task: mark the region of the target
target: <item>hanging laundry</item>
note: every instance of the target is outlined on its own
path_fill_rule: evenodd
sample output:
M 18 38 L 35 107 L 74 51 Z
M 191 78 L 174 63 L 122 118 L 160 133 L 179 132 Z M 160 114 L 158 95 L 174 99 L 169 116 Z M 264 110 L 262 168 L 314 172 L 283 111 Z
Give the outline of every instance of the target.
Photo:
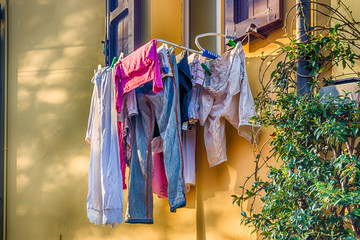
M 183 123 L 189 121 L 188 111 L 189 93 L 191 91 L 192 87 L 190 68 L 188 62 L 187 52 L 183 51 L 181 54 L 177 55 L 176 59 L 177 59 L 178 74 L 179 78 L 180 94 L 180 98 L 181 118 L 181 122 Z
M 168 184 L 166 176 L 164 161 L 163 148 L 163 142 L 160 136 L 155 138 L 154 138 L 151 143 L 152 153 L 152 175 L 151 179 L 152 183 L 152 191 L 160 198 L 167 198 L 168 196 Z
M 203 84 L 205 77 L 204 71 L 201 65 L 201 63 L 197 54 L 193 53 L 188 58 L 188 62 L 190 69 L 191 75 L 191 79 L 193 87 L 196 88 L 201 87 Z
M 155 39 L 146 44 L 125 58 L 120 60 L 116 64 L 116 73 L 115 77 L 116 91 L 116 108 L 119 113 L 123 110 L 121 109 L 126 108 L 125 116 L 119 116 L 123 122 L 118 124 L 119 130 L 119 144 L 122 145 L 120 148 L 121 163 L 123 175 L 125 181 L 125 161 L 129 159 L 131 148 L 131 135 L 130 120 L 131 116 L 136 115 L 137 111 L 136 99 L 134 89 L 143 84 L 150 81 L 153 81 L 153 88 L 154 92 L 158 92 L 162 91 L 162 83 L 158 58 L 157 53 L 157 42 Z M 127 103 L 123 104 L 124 99 L 128 94 Z M 126 141 L 122 141 L 124 137 Z M 126 186 L 124 182 L 124 189 Z
M 251 91 L 249 85 L 245 65 L 245 54 L 240 43 L 236 47 L 214 60 L 210 69 L 212 74 L 208 80 L 205 80 L 201 93 L 199 118 L 200 124 L 204 126 L 204 138 L 208 161 L 210 166 L 214 166 L 227 160 L 226 151 L 225 119 L 238 130 L 238 134 L 249 140 L 251 144 L 257 143 L 258 134 L 252 136 L 252 132 L 259 133 L 260 126 L 255 126 L 249 123 L 250 118 L 255 115 L 254 103 Z
M 123 134 L 123 129 L 124 125 L 123 122 L 118 121 L 117 124 L 118 131 L 119 149 L 120 163 L 121 171 L 122 175 L 123 189 L 127 189 L 127 187 L 125 181 L 126 167 L 126 163 L 124 158 L 123 145 L 124 147 Z
M 131 154 L 131 148 L 133 132 L 132 123 L 132 117 L 138 114 L 138 110 L 136 97 L 135 90 L 133 90 L 126 94 L 123 98 L 123 103 L 121 113 L 118 113 L 118 122 L 122 122 L 121 127 L 122 125 L 122 136 L 123 150 L 124 162 L 128 165 L 129 165 L 129 161 Z
M 183 156 L 181 143 L 180 116 L 178 98 L 178 85 L 177 66 L 175 60 L 175 55 L 173 52 L 170 57 L 170 67 L 175 77 L 165 77 L 163 81 L 163 90 L 159 93 L 155 93 L 151 84 L 147 83 L 136 90 L 136 94 L 138 103 L 138 115 L 134 116 L 134 135 L 131 158 L 128 192 L 128 202 L 125 222 L 132 223 L 153 223 L 153 200 L 151 180 L 152 168 L 151 142 L 154 131 L 155 120 L 157 122 L 161 138 L 163 141 L 163 150 L 165 171 L 168 183 L 168 200 L 171 212 L 175 212 L 177 208 L 186 207 L 185 190 L 185 186 L 183 176 Z
M 116 72 L 115 79 L 117 91 L 117 96 L 116 107 L 118 112 L 121 112 L 123 97 L 125 94 L 147 82 L 153 81 L 153 88 L 154 94 L 163 91 L 163 85 L 160 70 L 157 52 L 157 41 L 158 40 L 154 39 L 141 47 L 135 51 L 125 58 L 119 61 L 116 65 Z
M 173 77 L 173 74 L 170 67 L 170 64 L 168 56 L 168 49 L 166 44 L 162 44 L 157 50 L 159 59 L 159 63 L 161 71 L 162 78 L 167 77 L 165 76 Z
M 108 224 L 114 226 L 116 221 L 119 225 L 122 221 L 123 209 L 123 187 L 119 151 L 119 144 L 117 126 L 117 116 L 115 108 L 115 92 L 114 73 L 112 69 L 102 68 L 97 71 L 91 81 L 94 85 L 91 104 L 86 137 L 86 142 L 91 146 L 89 172 L 89 187 L 87 199 L 87 214 L 91 223 L 107 225 Z
M 189 118 L 189 122 L 190 124 L 194 124 L 198 121 L 199 117 L 199 111 L 200 107 L 199 103 L 200 89 L 199 87 L 202 86 L 205 79 L 205 74 L 198 56 L 195 54 L 191 54 L 188 59 L 191 75 L 191 79 L 193 88 L 192 89 L 189 95 L 188 112 Z
M 186 186 L 186 192 L 190 191 L 191 186 L 195 186 L 195 161 L 196 139 L 196 125 L 193 126 L 187 130 L 183 130 L 182 133 L 183 148 L 184 156 L 184 178 Z
M 190 191 L 190 187 L 195 185 L 195 160 L 196 138 L 196 127 L 195 123 L 198 121 L 199 115 L 198 113 L 199 109 L 199 102 L 200 88 L 203 83 L 205 76 L 198 57 L 197 54 L 191 54 L 188 58 L 188 62 L 191 76 L 192 88 L 188 95 L 188 107 L 189 125 L 188 129 L 182 131 L 182 137 L 184 157 L 184 176 L 186 187 L 186 191 L 189 192 Z

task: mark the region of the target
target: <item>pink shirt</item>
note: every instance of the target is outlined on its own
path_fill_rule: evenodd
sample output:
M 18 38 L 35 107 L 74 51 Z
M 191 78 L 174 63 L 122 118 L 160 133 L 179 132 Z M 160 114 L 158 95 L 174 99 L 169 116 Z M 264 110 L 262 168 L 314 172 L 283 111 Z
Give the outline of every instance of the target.
M 163 85 L 162 80 L 157 53 L 157 41 L 158 40 L 154 39 L 141 47 L 122 60 L 117 64 L 116 69 L 115 80 L 117 92 L 116 101 L 116 108 L 118 112 L 121 112 L 122 102 L 123 95 L 145 83 L 153 80 L 153 90 L 156 94 L 163 90 Z

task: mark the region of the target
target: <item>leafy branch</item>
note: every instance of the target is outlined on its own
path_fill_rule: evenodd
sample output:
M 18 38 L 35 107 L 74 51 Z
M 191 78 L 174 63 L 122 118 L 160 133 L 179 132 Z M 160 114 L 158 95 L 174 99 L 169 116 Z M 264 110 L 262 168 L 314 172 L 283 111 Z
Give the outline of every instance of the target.
M 265 239 L 360 239 L 360 107 L 359 100 L 347 92 L 336 97 L 332 96 L 324 97 L 320 92 L 321 87 L 331 85 L 344 76 L 359 77 L 360 43 L 360 34 L 359 23 L 353 17 L 350 9 L 339 0 L 336 8 L 318 2 L 307 1 L 315 6 L 312 11 L 323 18 L 327 18 L 327 24 L 323 26 L 314 26 L 308 29 L 309 41 L 300 43 L 296 37 L 292 35 L 295 18 L 286 17 L 287 23 L 285 29 L 291 42 L 281 49 L 277 57 L 264 56 L 258 75 L 263 89 L 256 98 L 255 104 L 258 115 L 251 120 L 257 124 L 261 124 L 263 128 L 269 128 L 274 131 L 261 147 L 256 147 L 255 169 L 241 187 L 241 195 L 232 195 L 234 204 L 242 208 L 242 223 L 251 226 Z M 309 72 L 308 78 L 310 83 L 310 92 L 301 96 L 297 94 L 297 65 L 299 61 L 306 61 Z M 332 74 L 334 68 L 342 69 L 342 74 L 337 76 Z M 267 178 L 261 179 L 261 169 L 267 170 Z M 274 159 L 279 163 L 278 167 L 270 165 L 269 161 Z M 254 209 L 257 202 L 262 202 L 262 208 L 258 210 Z M 244 210 L 245 203 L 250 205 L 249 211 Z M 264 151 L 265 146 L 270 146 L 270 152 Z M 302 6 L 295 5 L 290 12 Z M 268 73 L 274 67 L 273 71 Z

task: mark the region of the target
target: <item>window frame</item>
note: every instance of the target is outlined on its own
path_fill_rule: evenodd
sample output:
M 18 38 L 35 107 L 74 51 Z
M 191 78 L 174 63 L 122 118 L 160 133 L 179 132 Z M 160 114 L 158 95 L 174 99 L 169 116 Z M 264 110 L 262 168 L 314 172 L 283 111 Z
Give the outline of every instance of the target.
M 106 27 L 105 37 L 106 39 L 104 49 L 105 47 L 105 65 L 108 66 L 111 64 L 113 58 L 118 55 L 117 53 L 119 40 L 118 39 L 118 25 L 122 20 L 126 18 L 127 30 L 128 53 L 132 52 L 136 49 L 140 47 L 140 26 L 141 0 L 106 0 L 106 18 L 105 20 L 106 24 L 105 29 Z
M 255 25 L 259 34 L 266 35 L 272 31 L 282 27 L 283 25 L 283 0 L 267 0 L 269 5 L 269 11 L 254 15 L 250 13 L 254 12 L 253 5 L 253 0 L 248 0 L 249 10 L 248 19 L 235 24 L 234 8 L 235 6 L 235 2 L 240 0 L 225 0 L 225 34 L 231 36 L 235 36 L 236 38 L 235 42 L 240 41 L 246 36 L 246 33 L 250 25 Z M 250 40 L 254 39 L 253 35 Z

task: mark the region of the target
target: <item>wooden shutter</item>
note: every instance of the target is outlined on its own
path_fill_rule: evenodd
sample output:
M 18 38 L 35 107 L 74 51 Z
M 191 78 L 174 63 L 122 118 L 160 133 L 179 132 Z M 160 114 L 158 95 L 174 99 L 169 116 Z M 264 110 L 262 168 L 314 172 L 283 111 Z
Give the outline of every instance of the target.
M 124 52 L 125 56 L 126 56 L 140 46 L 140 0 L 106 0 L 106 43 L 107 47 L 106 54 L 106 65 L 110 65 L 114 56 L 118 57 L 121 52 Z
M 282 0 L 225 0 L 225 33 L 231 36 L 235 36 L 239 39 L 246 35 L 246 31 L 251 24 L 255 24 L 259 33 L 266 34 L 275 29 L 281 27 L 283 23 L 282 8 Z

